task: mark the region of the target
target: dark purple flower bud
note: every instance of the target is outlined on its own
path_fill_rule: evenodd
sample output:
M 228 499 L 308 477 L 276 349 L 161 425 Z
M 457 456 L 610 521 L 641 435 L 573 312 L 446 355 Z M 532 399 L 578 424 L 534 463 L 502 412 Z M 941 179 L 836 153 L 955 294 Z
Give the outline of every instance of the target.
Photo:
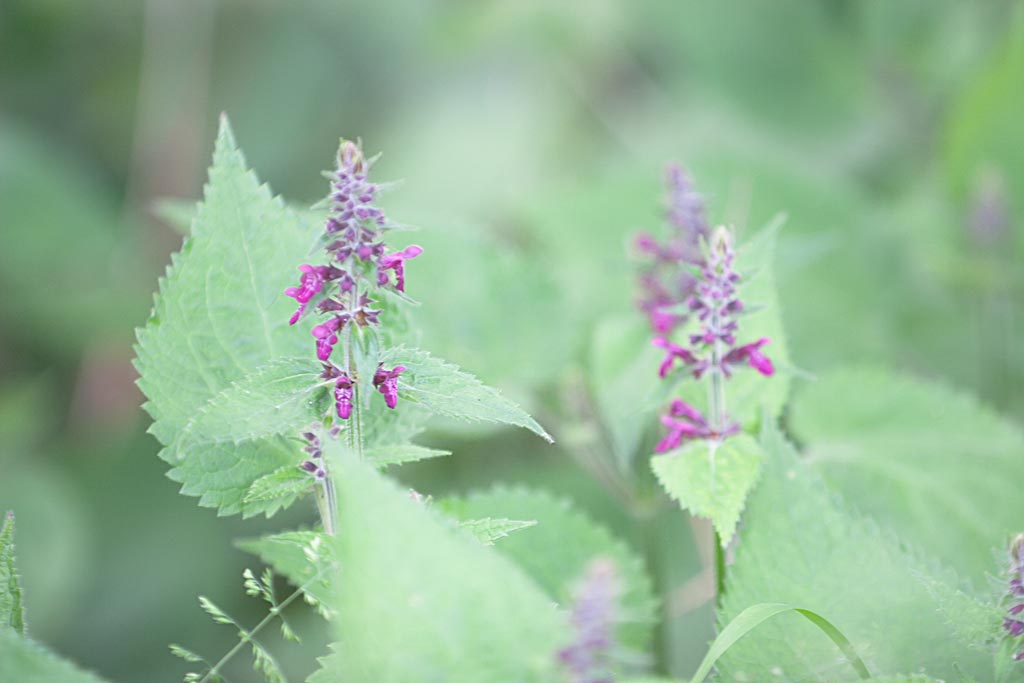
M 394 409 L 397 405 L 398 393 L 398 377 L 407 369 L 403 366 L 397 366 L 390 370 L 386 370 L 380 365 L 375 374 L 373 380 L 374 385 L 385 398 L 385 402 L 388 408 Z
M 380 262 L 381 270 L 393 269 L 396 274 L 396 290 L 404 292 L 405 287 L 404 266 L 404 262 L 419 255 L 423 252 L 422 248 L 417 245 L 411 245 L 405 249 L 382 257 Z
M 303 462 L 300 466 L 301 469 L 309 473 L 313 473 L 318 469 L 318 465 L 314 462 L 309 460 Z

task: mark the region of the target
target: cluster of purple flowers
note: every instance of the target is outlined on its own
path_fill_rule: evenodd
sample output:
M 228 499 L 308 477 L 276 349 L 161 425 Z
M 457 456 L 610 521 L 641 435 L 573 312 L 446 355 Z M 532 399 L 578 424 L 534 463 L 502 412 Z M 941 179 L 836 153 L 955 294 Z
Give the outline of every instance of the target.
M 575 592 L 570 619 L 575 636 L 572 643 L 558 652 L 558 659 L 570 674 L 572 683 L 612 683 L 611 656 L 614 643 L 614 631 L 618 616 L 617 611 L 621 589 L 615 566 L 609 559 L 598 559 L 591 563 Z
M 1015 540 L 1011 552 L 1011 564 L 1007 597 L 1009 604 L 1003 623 L 1003 627 L 1009 637 L 1017 638 L 1024 635 L 1024 596 L 1024 535 L 1019 535 Z M 1024 661 L 1024 648 L 1014 654 L 1015 661 Z
M 767 377 L 774 374 L 774 365 L 761 349 L 770 342 L 766 337 L 744 344 L 737 344 L 738 317 L 745 309 L 737 293 L 742 279 L 733 266 L 735 256 L 730 231 L 720 226 L 711 235 L 704 214 L 704 202 L 680 166 L 671 165 L 667 174 L 670 203 L 667 216 L 674 233 L 664 246 L 648 235 L 642 235 L 635 241 L 641 252 L 653 257 L 653 264 L 641 273 L 639 278 L 643 295 L 637 306 L 648 316 L 656 336 L 651 343 L 665 351 L 665 357 L 659 368 L 659 376 L 664 379 L 679 365 L 687 368 L 698 381 L 707 374 L 712 375 L 711 418 L 705 417 L 699 410 L 679 399 L 673 401 L 667 414 L 660 419 L 669 431 L 655 449 L 660 453 L 675 449 L 687 440 L 702 439 L 720 440 L 737 432 L 740 427 L 726 418 L 721 380 L 730 378 L 735 367 L 745 363 Z M 671 334 L 692 318 L 699 322 L 698 329 L 687 336 L 686 345 L 672 341 Z
M 638 278 L 641 292 L 637 305 L 647 315 L 654 333 L 666 336 L 686 320 L 686 313 L 680 310 L 679 304 L 685 301 L 694 290 L 696 279 L 690 271 L 691 267 L 702 260 L 701 242 L 710 236 L 703 198 L 696 190 L 687 172 L 678 164 L 669 164 L 665 175 L 668 199 L 666 220 L 672 230 L 664 244 L 648 233 L 640 233 L 633 244 L 646 262 Z
M 346 346 L 342 362 L 337 362 L 335 348 L 347 327 L 379 326 L 381 313 L 370 294 L 376 288 L 388 288 L 399 293 L 405 292 L 405 262 L 421 254 L 423 249 L 415 245 L 387 254 L 382 233 L 393 226 L 375 202 L 381 188 L 367 177 L 373 161 L 365 158 L 358 144 L 343 140 L 338 153 L 337 170 L 331 175 L 330 214 L 325 227 L 325 245 L 326 263 L 322 265 L 304 264 L 298 267 L 301 273 L 299 286 L 287 288 L 284 293 L 300 305 L 288 322 L 293 325 L 312 311 L 326 318 L 312 328 L 317 357 L 323 364 L 322 379 L 333 381 L 335 407 L 338 418 L 346 421 L 351 415 L 357 378 Z M 387 407 L 395 408 L 398 397 L 398 378 L 405 369 L 402 365 L 390 369 L 378 366 L 372 382 L 383 396 Z M 303 468 L 319 477 L 322 470 L 312 459 L 303 464 Z

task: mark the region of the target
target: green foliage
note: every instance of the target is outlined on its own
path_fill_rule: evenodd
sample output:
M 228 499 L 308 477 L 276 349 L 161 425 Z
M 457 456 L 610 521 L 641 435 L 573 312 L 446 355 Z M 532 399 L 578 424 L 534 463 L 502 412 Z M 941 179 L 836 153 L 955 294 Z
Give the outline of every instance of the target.
M 467 683 L 490 681 L 554 682 L 560 679 L 555 672 L 555 653 L 566 635 L 566 626 L 544 593 L 519 570 L 492 549 L 480 545 L 436 518 L 436 514 L 362 463 L 352 460 L 336 461 L 336 483 L 340 500 L 337 558 L 342 569 L 335 582 L 338 642 L 334 654 L 322 661 L 324 668 L 310 679 L 310 683 L 352 680 L 393 683 L 409 681 Z M 529 533 L 525 531 L 510 538 L 497 548 Z
M 946 680 L 955 679 L 954 663 L 985 681 L 991 677 L 990 659 L 949 629 L 936 615 L 941 606 L 922 578 L 956 586 L 953 575 L 909 554 L 904 547 L 867 520 L 849 513 L 832 497 L 816 472 L 798 460 L 796 453 L 773 426 L 768 424 L 761 441 L 767 458 L 763 478 L 748 504 L 748 521 L 729 576 L 718 616 L 723 625 L 748 607 L 766 600 L 804 606 L 825 617 L 846 635 L 873 672 L 882 674 L 913 670 Z M 720 660 L 719 671 L 727 679 L 744 676 L 756 680 L 771 680 L 773 669 L 790 679 L 836 683 L 857 678 L 837 656 L 836 647 L 821 637 L 819 630 L 797 617 L 781 615 L 735 644 Z
M 715 664 L 736 642 L 768 620 L 780 614 L 791 613 L 797 614 L 805 618 L 816 627 L 835 644 L 847 659 L 860 678 L 866 680 L 871 678 L 871 674 L 847 638 L 829 621 L 813 611 L 779 603 L 760 603 L 746 608 L 727 624 L 712 643 L 707 654 L 692 678 L 690 683 L 702 683 L 710 673 Z
M 403 365 L 407 371 L 400 376 L 398 395 L 436 414 L 467 421 L 482 421 L 508 424 L 528 428 L 549 442 L 554 441 L 541 426 L 515 403 L 503 397 L 498 391 L 483 384 L 473 376 L 461 370 L 456 366 L 434 357 L 422 350 L 397 347 L 383 352 L 379 360 L 389 366 Z
M 470 519 L 462 521 L 461 526 L 484 545 L 493 545 L 497 541 L 508 536 L 516 531 L 534 526 L 537 522 L 532 520 L 528 521 L 486 517 L 479 519 Z
M 326 560 L 325 553 L 330 545 L 324 542 L 323 534 L 316 531 L 303 530 L 283 532 L 250 539 L 243 539 L 235 543 L 238 547 L 259 557 L 261 561 L 272 567 L 274 571 L 288 579 L 294 586 L 302 588 L 309 600 L 317 605 L 329 603 L 329 588 L 326 573 L 321 571 Z
M 3 525 L 0 529 L 0 629 L 9 627 L 21 635 L 25 634 L 24 606 L 21 586 L 15 563 L 15 519 L 12 512 L 8 512 L 5 517 Z
M 692 442 L 675 451 L 652 457 L 651 466 L 661 484 L 673 499 L 691 513 L 711 520 L 724 547 L 732 539 L 748 496 L 757 481 L 763 457 L 761 446 L 747 434 L 738 434 L 721 442 L 699 441 Z
M 617 625 L 618 642 L 635 654 L 646 654 L 651 644 L 657 604 L 645 566 L 632 549 L 576 509 L 567 501 L 544 492 L 498 487 L 490 491 L 471 494 L 465 498 L 444 500 L 440 504 L 441 508 L 461 519 L 471 519 L 490 514 L 519 519 L 525 518 L 536 519 L 537 525 L 498 543 L 496 549 L 520 567 L 559 604 L 565 606 L 571 603 L 573 590 L 589 564 L 597 557 L 606 557 L 612 560 L 623 586 L 621 612 L 622 622 Z
M 246 492 L 255 480 L 299 459 L 297 445 L 277 437 L 234 444 L 219 443 L 175 442 L 196 414 L 226 389 L 280 357 L 298 356 L 309 349 L 308 339 L 287 324 L 294 306 L 282 293 L 314 243 L 314 233 L 248 170 L 225 118 L 223 119 L 203 200 L 181 252 L 173 257 L 147 325 L 139 330 L 136 366 L 141 376 L 138 384 L 148 398 L 146 408 L 155 419 L 151 431 L 167 447 L 161 455 L 174 466 L 169 476 L 183 484 L 182 493 L 199 496 L 201 505 L 218 508 L 220 513 L 269 514 L 280 506 L 280 500 L 245 501 Z
M 289 465 L 261 477 L 252 483 L 245 495 L 244 503 L 254 503 L 275 500 L 285 500 L 285 506 L 297 497 L 309 491 L 312 487 L 313 481 L 308 473 L 293 465 Z
M 10 629 L 0 627 L 0 681 L 15 683 L 104 683 L 101 679 L 56 656 L 47 649 Z
M 792 427 L 797 438 L 806 443 L 807 462 L 847 499 L 932 554 L 979 582 L 991 568 L 992 549 L 1003 545 L 1007 537 L 1020 530 L 1024 514 L 1024 500 L 1019 494 L 1019 482 L 1024 480 L 1024 436 L 1019 427 L 982 406 L 976 399 L 937 382 L 922 381 L 879 369 L 845 369 L 827 374 L 798 393 L 792 408 Z

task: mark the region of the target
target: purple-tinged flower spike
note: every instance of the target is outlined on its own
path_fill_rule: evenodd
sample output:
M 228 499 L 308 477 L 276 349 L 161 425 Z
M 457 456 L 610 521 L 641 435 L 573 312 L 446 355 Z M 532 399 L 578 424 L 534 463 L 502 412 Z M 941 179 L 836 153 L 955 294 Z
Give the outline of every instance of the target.
M 686 320 L 686 313 L 679 310 L 693 290 L 695 279 L 689 271 L 690 267 L 702 261 L 701 242 L 707 239 L 709 232 L 703 201 L 685 170 L 677 164 L 671 164 L 666 168 L 665 180 L 667 192 L 666 220 L 672 231 L 663 244 L 647 232 L 638 234 L 634 241 L 634 249 L 648 263 L 637 279 L 641 293 L 638 306 L 648 317 L 653 331 L 658 334 L 667 335 Z
M 375 374 L 373 380 L 374 385 L 384 397 L 386 405 L 393 410 L 396 407 L 398 398 L 398 377 L 407 369 L 403 366 L 397 366 L 390 370 L 386 370 L 380 365 Z
M 1019 534 L 1014 540 L 1011 546 L 1011 560 L 1009 574 L 1008 590 L 1004 599 L 1004 604 L 1008 606 L 1003 622 L 1003 628 L 1006 633 L 1006 637 L 1016 639 L 1024 635 L 1024 534 Z M 1024 661 L 1024 643 L 1018 642 L 1014 644 L 1018 649 L 1014 656 L 1015 661 Z
M 615 564 L 608 559 L 600 558 L 591 563 L 576 589 L 570 615 L 570 620 L 574 633 L 573 642 L 557 653 L 557 658 L 568 672 L 572 683 L 612 683 L 612 651 L 615 645 L 615 628 L 618 618 L 619 602 L 622 590 Z

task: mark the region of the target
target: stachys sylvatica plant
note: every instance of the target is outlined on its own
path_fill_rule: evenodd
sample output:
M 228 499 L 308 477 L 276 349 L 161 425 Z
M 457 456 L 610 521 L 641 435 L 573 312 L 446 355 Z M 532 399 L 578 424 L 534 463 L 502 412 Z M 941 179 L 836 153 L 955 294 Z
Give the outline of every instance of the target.
M 449 452 L 416 443 L 432 417 L 524 427 L 550 442 L 552 437 L 525 411 L 457 366 L 419 350 L 407 312 L 422 281 L 416 270 L 431 258 L 383 208 L 386 193 L 360 143 L 342 139 L 328 178 L 327 199 L 311 208 L 297 208 L 272 195 L 247 166 L 224 119 L 203 198 L 160 286 L 150 318 L 138 334 L 136 368 L 170 478 L 218 515 L 269 516 L 298 503 L 303 526 L 238 542 L 266 566 L 242 574 L 242 591 L 268 605 L 265 617 L 250 625 L 219 608 L 220 597 L 199 597 L 201 609 L 239 636 L 226 652 L 173 644 L 170 651 L 188 662 L 187 683 L 238 680 L 243 651 L 266 681 L 292 681 L 268 632 L 331 643 L 305 663 L 309 683 L 665 683 L 669 672 L 691 681 L 849 681 L 1007 683 L 1024 680 L 1024 536 L 1014 536 L 1024 524 L 1024 436 L 1018 426 L 946 386 L 863 365 L 809 376 L 789 359 L 775 279 L 780 218 L 754 232 L 719 225 L 686 170 L 670 165 L 664 237 L 645 232 L 633 241 L 639 294 L 632 314 L 599 321 L 591 331 L 580 383 L 569 378 L 556 416 L 569 449 L 624 507 L 624 525 L 634 525 L 634 544 L 625 544 L 558 496 L 521 486 L 500 486 L 448 498 L 402 488 L 386 470 Z M 698 539 L 654 528 L 661 514 L 683 521 L 679 509 L 710 520 L 716 535 L 706 603 L 713 603 L 718 631 L 696 671 L 671 671 L 662 625 L 697 615 L 678 608 L 692 592 L 655 563 Z M 32 640 L 14 557 L 14 519 L 9 514 L 0 530 L 0 682 L 98 683 Z M 293 619 L 302 608 L 316 611 L 312 619 Z

